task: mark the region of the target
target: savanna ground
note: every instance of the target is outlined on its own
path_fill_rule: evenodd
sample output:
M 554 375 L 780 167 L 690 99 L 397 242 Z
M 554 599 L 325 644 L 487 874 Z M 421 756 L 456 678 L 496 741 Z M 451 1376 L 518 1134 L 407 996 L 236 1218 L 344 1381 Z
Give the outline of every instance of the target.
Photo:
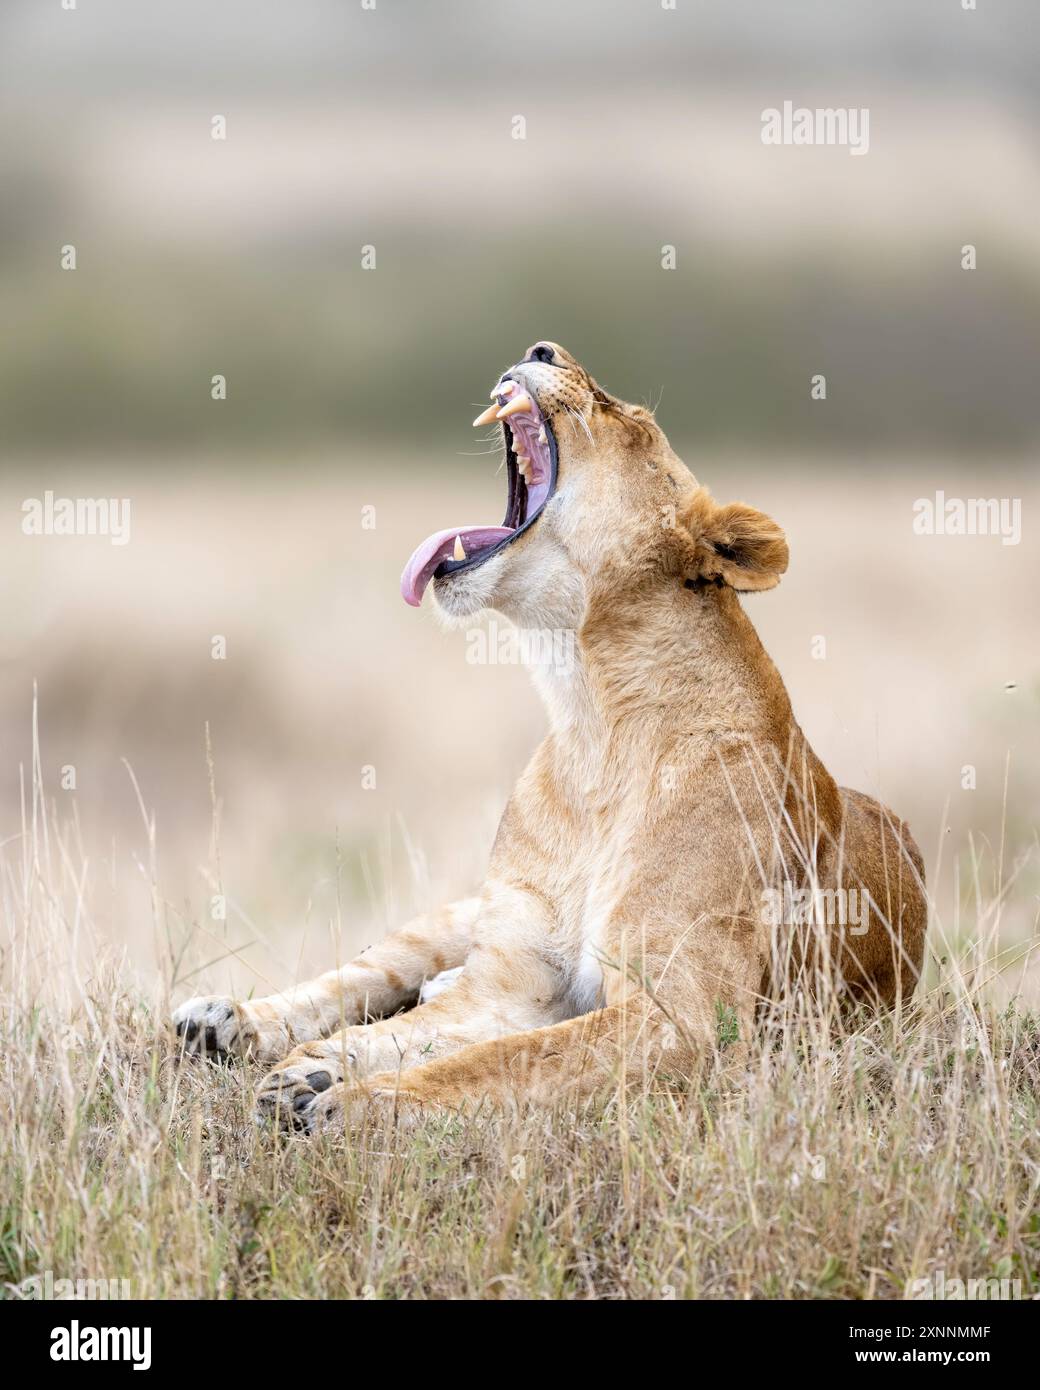
M 500 485 L 478 459 L 432 479 L 384 459 L 360 480 L 326 469 L 300 477 L 206 471 L 110 486 L 134 498 L 133 542 L 17 537 L 6 551 L 8 655 L 2 695 L 2 1073 L 0 1278 L 12 1297 L 34 1277 L 129 1280 L 134 1297 L 895 1298 L 921 1277 L 1019 1280 L 1023 1298 L 1040 1294 L 1040 1027 L 1036 1015 L 1037 812 L 1036 548 L 987 538 L 913 537 L 910 504 L 931 487 L 977 496 L 979 477 L 866 465 L 853 474 L 693 461 L 720 498 L 744 497 L 782 520 L 792 542 L 792 570 L 779 591 L 748 603 L 815 746 L 841 781 L 880 795 L 907 817 L 924 852 L 934 901 L 926 985 L 894 1015 L 848 1019 L 795 999 L 763 1023 L 740 1079 L 720 1073 L 581 1110 L 430 1118 L 407 1130 L 376 1121 L 344 1140 L 279 1139 L 254 1127 L 250 1068 L 181 1064 L 165 1030 L 171 1002 L 204 990 L 262 993 L 326 969 L 418 910 L 468 890 L 479 878 L 500 808 L 542 725 L 535 699 L 516 667 L 470 664 L 465 634 L 445 634 L 396 598 L 396 575 L 411 546 L 432 527 L 498 513 Z M 10 477 L 2 483 L 5 514 L 43 485 Z M 227 660 L 211 660 L 213 636 L 227 637 Z M 376 529 L 361 529 L 363 505 L 376 506 Z

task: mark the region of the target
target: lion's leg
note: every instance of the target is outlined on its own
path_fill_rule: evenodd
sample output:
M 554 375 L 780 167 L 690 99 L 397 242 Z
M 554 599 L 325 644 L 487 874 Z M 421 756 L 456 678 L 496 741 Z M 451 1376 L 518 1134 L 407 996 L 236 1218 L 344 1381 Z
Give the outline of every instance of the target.
M 431 1002 L 394 1017 L 366 1025 L 346 1028 L 326 1038 L 300 1044 L 263 1077 L 256 1093 L 260 1115 L 278 1114 L 287 1120 L 306 1109 L 318 1093 L 349 1078 L 355 1082 L 373 1073 L 393 1074 L 427 1067 L 439 1059 L 479 1042 L 546 1022 L 546 1011 L 523 1000 L 504 996 L 492 1005 L 471 990 L 464 976 L 456 985 Z
M 284 1057 L 295 1044 L 324 1037 L 347 1024 L 363 1023 L 366 1018 L 383 1016 L 415 1001 L 424 981 L 464 963 L 472 942 L 473 927 L 480 909 L 480 898 L 469 898 L 452 903 L 435 912 L 412 920 L 343 967 L 281 993 L 255 1000 L 237 1002 L 225 997 L 200 997 L 185 1002 L 175 1012 L 172 1020 L 186 1052 L 247 1053 L 264 1063 Z
M 289 1120 L 307 1108 L 317 1094 L 348 1078 L 356 1080 L 372 1073 L 396 1073 L 423 1066 L 473 1044 L 532 1029 L 557 1021 L 568 1012 L 564 982 L 544 945 L 548 916 L 543 902 L 527 892 L 501 889 L 488 893 L 482 905 L 479 933 L 460 979 L 432 1000 L 406 1013 L 362 1026 L 347 1027 L 327 1038 L 308 1041 L 295 1048 L 261 1080 L 257 1099 L 261 1114 L 277 1114 Z
M 432 1106 L 457 1107 L 486 1100 L 496 1104 L 511 1100 L 550 1103 L 562 1098 L 577 1102 L 618 1082 L 642 1084 L 660 1072 L 674 1078 L 693 1076 L 703 1063 L 721 1055 L 725 1064 L 740 1067 L 745 1057 L 764 962 L 754 936 L 726 915 L 713 931 L 655 969 L 639 958 L 635 972 L 609 971 L 606 1008 L 564 1021 L 542 1020 L 541 1027 L 501 1028 L 498 1036 L 481 1038 L 469 1030 L 470 1044 L 426 1059 L 412 1048 L 386 1066 L 321 1088 L 316 1100 L 297 1095 L 296 1112 L 308 1126 L 341 1113 L 348 1102 L 373 1098 Z M 634 974 L 649 982 L 636 990 L 624 982 Z M 370 1054 L 370 1062 L 379 1063 L 379 1054 Z
M 646 996 L 637 993 L 619 1004 L 560 1023 L 467 1046 L 453 1054 L 401 1072 L 388 1071 L 326 1089 L 304 1110 L 303 1119 L 312 1128 L 342 1121 L 349 1104 L 372 1099 L 412 1105 L 458 1108 L 484 1100 L 498 1105 L 511 1100 L 548 1104 L 559 1100 L 578 1102 L 619 1083 L 639 1083 L 660 1072 L 676 1077 L 689 1075 L 699 1059 L 712 1054 L 712 1036 L 692 1036 L 667 1018 Z

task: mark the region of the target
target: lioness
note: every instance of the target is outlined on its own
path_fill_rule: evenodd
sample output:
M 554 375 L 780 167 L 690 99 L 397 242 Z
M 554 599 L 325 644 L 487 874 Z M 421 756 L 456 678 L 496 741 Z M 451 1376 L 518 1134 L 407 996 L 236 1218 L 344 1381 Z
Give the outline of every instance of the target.
M 452 528 L 431 536 L 412 555 L 401 578 L 404 599 L 417 606 L 430 582 L 442 613 L 461 621 L 492 607 L 525 631 L 573 633 L 571 658 L 534 667 L 551 726 L 507 804 L 481 892 L 407 924 L 342 969 L 278 995 L 247 1002 L 197 997 L 176 1010 L 175 1025 L 186 1051 L 248 1054 L 275 1065 L 259 1086 L 260 1110 L 308 1127 L 342 1115 L 349 1099 L 392 1095 L 396 1102 L 454 1106 L 482 1098 L 583 1096 L 613 1077 L 643 1078 L 662 1063 L 670 1075 L 686 1073 L 721 1044 L 738 1047 L 749 1035 L 757 1001 L 791 977 L 811 988 L 825 975 L 846 995 L 889 1005 L 913 991 L 922 960 L 926 913 L 922 859 L 906 827 L 874 799 L 837 786 L 801 734 L 782 681 L 742 607 L 739 593 L 774 588 L 789 562 L 786 541 L 777 523 L 743 503 L 718 506 L 674 453 L 650 412 L 610 397 L 564 348 L 542 341 L 501 377 L 478 424 L 502 422 L 509 497 L 503 526 Z M 830 921 L 775 908 L 804 901 L 838 907 Z M 850 894 L 869 910 L 845 913 Z

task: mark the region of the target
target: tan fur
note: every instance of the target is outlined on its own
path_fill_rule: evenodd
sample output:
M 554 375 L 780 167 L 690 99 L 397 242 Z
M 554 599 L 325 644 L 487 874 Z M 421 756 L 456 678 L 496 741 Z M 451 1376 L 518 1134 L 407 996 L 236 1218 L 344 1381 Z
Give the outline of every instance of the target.
M 745 504 L 717 505 L 673 452 L 649 411 L 612 399 L 557 344 L 552 364 L 524 360 L 510 374 L 535 397 L 559 444 L 558 491 L 529 530 L 481 566 L 433 581 L 439 608 L 454 621 L 493 607 L 524 629 L 570 629 L 577 635 L 573 666 L 535 670 L 551 726 L 507 804 L 480 896 L 402 929 L 344 969 L 285 995 L 248 1004 L 196 999 L 177 1012 L 180 1031 L 200 1050 L 211 1027 L 215 1046 L 271 1059 L 298 1044 L 261 1083 L 259 1104 L 319 1122 L 342 1118 L 353 1102 L 373 1097 L 452 1106 L 482 1099 L 579 1097 L 623 1077 L 689 1073 L 725 1040 L 747 1042 L 757 1001 L 787 981 L 813 988 L 828 977 L 848 996 L 889 1006 L 913 990 L 922 960 L 926 909 L 921 858 L 905 825 L 871 798 L 836 786 L 796 724 L 781 677 L 757 637 L 737 593 L 773 588 L 788 565 L 787 543 L 777 524 Z M 786 883 L 794 888 L 870 892 L 867 926 L 775 923 L 763 904 Z M 424 978 L 465 963 L 461 978 L 437 997 L 408 1011 Z

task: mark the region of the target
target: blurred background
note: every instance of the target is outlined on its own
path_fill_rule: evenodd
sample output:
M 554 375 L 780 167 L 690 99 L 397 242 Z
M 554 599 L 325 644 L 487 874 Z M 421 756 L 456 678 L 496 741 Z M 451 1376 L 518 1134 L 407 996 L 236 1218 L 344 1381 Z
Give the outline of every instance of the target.
M 503 482 L 468 422 L 500 373 L 540 336 L 564 342 L 613 393 L 654 406 L 676 449 L 722 501 L 740 497 L 772 513 L 789 532 L 793 564 L 780 590 L 748 602 L 813 744 L 840 780 L 879 795 L 908 818 L 925 854 L 946 934 L 978 898 L 1011 942 L 1035 933 L 1039 694 L 1036 541 L 1040 284 L 1037 29 L 1031 2 L 792 0 L 638 0 L 377 2 L 144 0 L 6 1 L 0 9 L 0 528 L 4 644 L 0 658 L 0 835 L 14 876 L 22 862 L 37 683 L 41 786 L 83 872 L 84 898 L 110 943 L 146 978 L 171 953 L 189 985 L 262 991 L 318 971 L 412 913 L 479 882 L 500 809 L 544 722 L 522 668 L 469 665 L 466 640 L 400 601 L 396 577 L 417 541 L 452 522 L 500 520 Z M 50 490 L 58 496 L 131 498 L 131 541 L 22 534 L 22 502 Z M 870 108 L 870 151 L 762 145 L 762 110 L 783 105 Z M 1021 500 L 1022 541 L 913 534 L 913 502 L 936 493 Z M 810 399 L 813 374 L 826 375 L 827 400 Z M 962 270 L 963 245 L 976 247 L 977 270 Z

